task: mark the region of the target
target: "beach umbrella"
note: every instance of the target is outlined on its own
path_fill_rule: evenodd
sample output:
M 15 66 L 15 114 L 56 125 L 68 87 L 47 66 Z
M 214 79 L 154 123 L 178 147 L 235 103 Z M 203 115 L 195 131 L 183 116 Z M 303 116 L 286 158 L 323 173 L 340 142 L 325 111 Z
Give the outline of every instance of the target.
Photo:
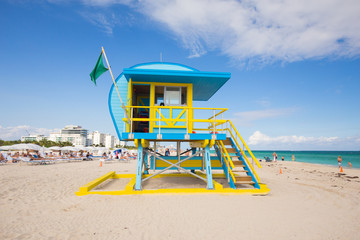
M 16 144 L 9 147 L 10 150 L 34 150 L 39 151 L 41 150 L 41 146 L 34 144 L 30 144 L 31 143 L 27 144 Z
M 47 148 L 50 150 L 55 150 L 57 151 L 61 150 L 61 147 L 58 146 L 55 146 Z
M 0 152 L 1 150 L 4 151 L 11 149 L 10 148 L 10 146 L 0 146 Z
M 69 146 L 64 146 L 66 147 L 62 147 L 61 150 L 64 151 L 76 151 L 76 152 L 80 151 L 80 149 L 75 147 Z
M 97 148 L 89 146 L 84 148 L 84 149 L 88 151 L 92 151 L 96 149 Z

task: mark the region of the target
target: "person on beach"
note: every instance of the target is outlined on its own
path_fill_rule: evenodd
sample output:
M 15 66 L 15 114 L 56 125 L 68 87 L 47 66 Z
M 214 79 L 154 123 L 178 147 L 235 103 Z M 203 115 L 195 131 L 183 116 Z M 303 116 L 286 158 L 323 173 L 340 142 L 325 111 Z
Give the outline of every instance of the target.
M 165 156 L 170 156 L 170 152 L 168 148 L 166 148 L 165 151 Z
M 274 151 L 273 156 L 273 160 L 275 163 L 277 159 L 277 155 Z
M 341 165 L 342 159 L 340 155 L 337 160 L 338 160 L 339 166 L 340 169 Z
M 295 161 L 295 157 L 293 153 L 292 156 L 292 161 Z
M 284 161 L 284 156 L 282 156 L 282 161 Z

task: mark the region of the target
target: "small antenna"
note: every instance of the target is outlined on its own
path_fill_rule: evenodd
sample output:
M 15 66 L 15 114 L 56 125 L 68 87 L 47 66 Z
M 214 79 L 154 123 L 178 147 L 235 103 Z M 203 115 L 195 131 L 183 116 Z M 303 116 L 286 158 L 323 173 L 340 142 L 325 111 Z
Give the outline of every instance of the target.
M 162 52 L 160 52 L 160 62 L 163 62 L 162 57 Z

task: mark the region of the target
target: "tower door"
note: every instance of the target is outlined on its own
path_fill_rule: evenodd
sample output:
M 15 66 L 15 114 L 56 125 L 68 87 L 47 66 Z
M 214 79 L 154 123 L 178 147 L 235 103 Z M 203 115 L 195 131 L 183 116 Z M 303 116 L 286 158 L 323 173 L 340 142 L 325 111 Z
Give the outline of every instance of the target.
M 145 107 L 151 106 L 150 105 L 150 85 L 137 84 L 133 84 L 133 93 L 132 97 L 133 97 L 132 105 L 135 106 L 144 106 L 144 108 L 135 108 L 134 111 L 134 118 L 145 118 L 143 119 L 149 118 L 149 115 L 150 109 Z M 137 121 L 133 122 L 133 126 L 134 132 L 149 132 L 149 123 L 148 119 L 143 121 Z

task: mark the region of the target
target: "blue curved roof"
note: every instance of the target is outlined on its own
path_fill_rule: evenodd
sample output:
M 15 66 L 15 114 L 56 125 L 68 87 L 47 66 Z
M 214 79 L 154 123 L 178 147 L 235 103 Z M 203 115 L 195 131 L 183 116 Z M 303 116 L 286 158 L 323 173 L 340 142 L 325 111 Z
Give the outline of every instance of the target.
M 218 91 L 231 77 L 231 73 L 223 72 L 206 72 L 197 70 L 183 65 L 171 63 L 146 63 L 123 69 L 123 73 L 127 80 L 131 78 L 133 82 L 155 82 L 178 83 L 189 83 L 193 84 L 193 100 L 198 101 L 206 101 Z

